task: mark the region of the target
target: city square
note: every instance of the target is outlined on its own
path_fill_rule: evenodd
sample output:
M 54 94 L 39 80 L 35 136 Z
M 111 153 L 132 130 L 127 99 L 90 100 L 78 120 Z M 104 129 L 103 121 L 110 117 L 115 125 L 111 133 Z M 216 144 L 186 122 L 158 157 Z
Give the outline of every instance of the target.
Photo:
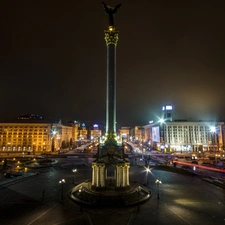
M 225 4 L 209 0 L 201 3 L 183 0 L 178 3 L 174 1 L 152 1 L 112 3 L 108 0 L 97 4 L 92 1 L 65 3 L 56 1 L 52 4 L 20 3 L 16 4 L 4 2 L 1 14 L 3 19 L 2 64 L 0 68 L 2 76 L 2 107 L 0 111 L 0 224 L 7 225 L 116 225 L 145 225 L 149 224 L 172 225 L 225 224 L 225 150 L 224 65 L 223 61 L 224 37 L 222 33 L 224 14 L 221 10 Z
M 147 187 L 151 193 L 151 199 L 143 204 L 138 204 L 128 207 L 102 207 L 90 206 L 74 203 L 69 196 L 71 191 L 74 186 L 74 175 L 72 171 L 75 167 L 77 170 L 75 180 L 78 184 L 91 179 L 91 168 L 90 164 L 84 165 L 82 159 L 79 160 L 58 158 L 59 163 L 52 167 L 38 168 L 39 174 L 9 182 L 8 184 L 1 185 L 1 213 L 0 220 L 1 224 L 89 224 L 119 224 L 124 225 L 147 224 L 151 223 L 156 224 L 198 224 L 202 223 L 208 225 L 218 223 L 224 223 L 225 218 L 224 213 L 225 208 L 224 203 L 224 189 L 204 181 L 199 176 L 187 174 L 182 174 L 159 170 L 153 168 L 147 175 L 148 182 Z M 142 166 L 132 164 L 130 172 L 130 183 L 134 183 L 146 188 L 146 169 Z M 63 189 L 59 181 L 64 179 Z M 156 180 L 160 180 L 161 184 L 156 184 Z

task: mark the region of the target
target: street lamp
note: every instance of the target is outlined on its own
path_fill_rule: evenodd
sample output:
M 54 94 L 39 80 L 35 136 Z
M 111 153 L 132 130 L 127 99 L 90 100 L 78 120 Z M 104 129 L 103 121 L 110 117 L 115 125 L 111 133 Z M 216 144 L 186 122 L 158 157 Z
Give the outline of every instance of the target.
M 216 167 L 218 165 L 217 162 L 218 160 L 216 159 L 220 158 L 220 154 L 215 154 L 215 161 Z
M 141 143 L 142 157 L 142 162 L 143 160 L 144 155 L 143 157 L 143 149 L 144 151 L 143 146 L 144 141 L 143 143 L 144 135 L 144 131 L 145 133 L 144 127 L 141 127 Z
M 84 190 L 82 185 L 79 189 L 79 194 L 81 198 L 81 203 L 80 212 L 84 211 L 83 210 L 83 200 L 82 202 L 83 198 L 82 200 Z
M 150 171 L 150 168 L 146 168 L 146 186 L 148 186 L 148 175 Z
M 211 126 L 210 128 L 210 132 L 213 134 L 212 141 L 213 145 L 213 149 L 215 157 L 215 163 L 218 163 L 216 162 L 217 160 L 216 151 L 215 147 L 216 141 L 216 127 L 215 126 Z
M 163 183 L 161 182 L 158 178 L 155 182 L 157 186 L 158 192 L 158 200 L 159 198 L 159 184 Z
M 163 144 L 163 153 L 165 150 L 164 151 L 165 140 L 164 125 L 166 120 L 164 118 L 160 118 L 158 122 L 160 123 L 160 142 L 162 146 Z M 162 147 L 161 150 L 162 152 Z
M 75 174 L 77 171 L 77 169 L 73 169 L 72 172 L 74 173 L 73 180 L 74 185 L 75 183 Z
M 139 185 L 136 189 L 136 191 L 138 195 L 138 212 L 140 209 L 140 197 L 141 187 Z
M 159 121 L 160 123 L 164 123 L 166 121 L 162 118 L 160 118 Z
M 20 161 L 17 162 L 17 167 L 16 167 L 19 172 L 19 166 L 20 168 L 19 164 L 20 166 Z
M 66 182 L 65 179 L 63 179 L 59 181 L 59 185 L 60 183 L 62 187 L 61 192 L 61 200 L 63 200 L 63 186 Z
M 51 151 L 54 152 L 55 150 L 55 136 L 57 133 L 57 131 L 56 130 L 52 130 L 51 133 L 52 137 L 51 138 L 52 143 L 51 144 Z

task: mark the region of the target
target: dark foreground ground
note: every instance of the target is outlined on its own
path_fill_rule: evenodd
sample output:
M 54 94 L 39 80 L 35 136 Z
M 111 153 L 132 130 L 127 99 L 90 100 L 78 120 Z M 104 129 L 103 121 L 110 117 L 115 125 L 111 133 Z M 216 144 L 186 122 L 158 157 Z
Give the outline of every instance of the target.
M 73 175 L 69 166 L 64 168 L 58 166 L 45 170 L 38 175 L 8 184 L 1 185 L 0 196 L 1 201 L 0 206 L 0 224 L 5 225 L 68 225 L 72 224 L 81 225 L 145 225 L 150 224 L 173 225 L 178 224 L 185 225 L 190 224 L 197 225 L 202 224 L 206 225 L 225 224 L 225 189 L 204 181 L 197 176 L 160 170 L 152 169 L 147 178 L 143 167 L 135 166 L 131 166 L 130 175 L 131 182 L 135 182 L 142 185 L 148 180 L 148 184 L 147 188 L 151 191 L 152 195 L 150 200 L 139 207 L 137 205 L 125 208 L 110 207 L 100 208 L 77 205 L 68 198 L 68 194 L 74 186 L 73 181 Z M 76 178 L 76 182 L 82 182 L 91 178 L 91 167 L 84 166 L 79 168 Z M 62 188 L 58 181 L 63 178 L 67 181 Z M 159 179 L 163 182 L 158 187 L 155 183 L 155 179 Z

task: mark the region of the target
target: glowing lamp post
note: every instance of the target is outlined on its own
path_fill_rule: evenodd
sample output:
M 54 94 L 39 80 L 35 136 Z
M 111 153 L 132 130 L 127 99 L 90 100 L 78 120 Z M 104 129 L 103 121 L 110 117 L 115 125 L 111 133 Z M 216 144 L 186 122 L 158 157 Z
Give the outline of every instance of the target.
M 52 142 L 51 145 L 52 143 L 51 150 L 53 153 L 55 149 L 55 135 L 58 133 L 56 132 L 58 131 L 54 130 L 50 133 L 52 133 L 52 139 L 51 137 Z
M 75 183 L 75 174 L 77 171 L 77 169 L 73 169 L 72 172 L 74 173 L 73 180 L 74 185 Z
M 59 181 L 59 185 L 60 183 L 62 188 L 61 189 L 61 200 L 63 200 L 63 186 L 66 182 L 65 179 L 63 179 Z
M 139 185 L 136 189 L 136 191 L 138 195 L 138 212 L 140 209 L 140 197 L 141 187 Z
M 18 160 L 16 169 L 19 171 L 20 165 L 19 167 L 20 163 L 20 160 L 19 162 Z
M 164 134 L 164 129 L 165 119 L 161 118 L 161 120 L 160 118 L 158 122 L 160 123 L 160 141 L 162 146 L 161 147 L 161 151 L 165 152 L 164 151 L 165 140 L 163 139 L 165 139 Z
M 210 132 L 212 133 L 213 137 L 212 136 L 213 149 L 215 156 L 215 163 L 218 163 L 216 162 L 217 160 L 216 151 L 215 147 L 216 141 L 216 127 L 212 126 L 210 128 Z
M 159 121 L 160 123 L 164 123 L 166 121 L 162 118 L 160 118 Z
M 83 197 L 82 199 L 84 190 L 82 186 L 81 186 L 79 190 L 79 192 L 81 199 L 81 203 L 80 212 L 84 211 L 83 210 Z
M 161 182 L 158 178 L 155 182 L 157 186 L 158 194 L 158 200 L 159 198 L 159 184 L 163 183 Z
M 150 171 L 150 168 L 147 168 L 146 171 L 146 186 L 148 186 L 148 175 Z

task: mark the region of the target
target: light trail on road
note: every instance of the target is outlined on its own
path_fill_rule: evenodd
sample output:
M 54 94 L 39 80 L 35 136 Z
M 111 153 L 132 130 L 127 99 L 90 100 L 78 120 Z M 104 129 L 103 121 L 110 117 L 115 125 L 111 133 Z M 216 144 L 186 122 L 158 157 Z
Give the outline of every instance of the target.
M 209 170 L 219 172 L 225 173 L 225 169 L 221 169 L 215 168 L 204 166 L 197 164 L 190 163 L 178 161 L 173 161 L 178 164 L 190 166 L 194 167 L 194 166 L 198 168 Z

